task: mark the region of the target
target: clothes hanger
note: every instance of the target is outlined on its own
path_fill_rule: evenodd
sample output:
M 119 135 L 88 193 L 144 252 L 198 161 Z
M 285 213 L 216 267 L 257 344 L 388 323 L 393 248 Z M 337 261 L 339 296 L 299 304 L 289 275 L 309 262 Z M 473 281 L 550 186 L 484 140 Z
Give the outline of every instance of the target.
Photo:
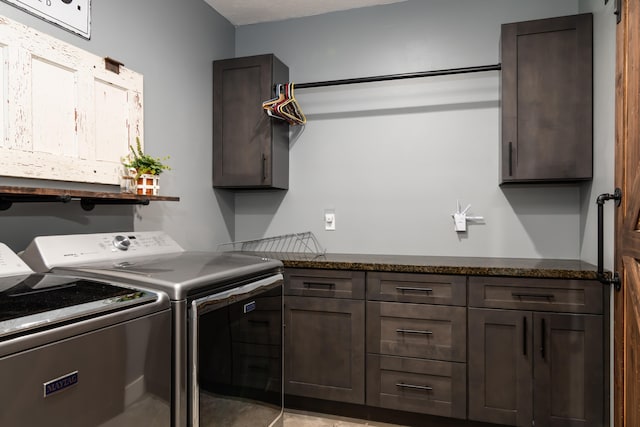
M 285 87 L 285 96 L 286 100 L 283 102 L 278 104 L 276 108 L 278 113 L 284 117 L 292 124 L 306 124 L 306 118 L 302 112 L 302 111 L 294 96 L 293 89 L 294 91 L 294 83 L 288 83 Z
M 284 118 L 279 115 L 275 112 L 275 106 L 280 103 L 286 100 L 283 90 L 283 84 L 277 84 L 275 88 L 276 92 L 276 97 L 270 100 L 262 102 L 262 107 L 266 112 L 270 116 L 278 119 L 285 120 Z
M 288 83 L 286 84 L 276 84 L 276 97 L 261 104 L 263 108 L 269 116 L 284 120 L 293 125 L 306 124 L 306 118 L 302 112 L 301 108 L 293 95 L 294 85 L 293 83 Z

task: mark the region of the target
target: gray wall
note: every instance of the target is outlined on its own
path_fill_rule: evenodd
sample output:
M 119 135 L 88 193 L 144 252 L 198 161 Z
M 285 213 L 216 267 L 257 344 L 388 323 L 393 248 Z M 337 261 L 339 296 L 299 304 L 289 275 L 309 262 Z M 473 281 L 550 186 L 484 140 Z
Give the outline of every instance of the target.
M 100 232 L 137 229 L 164 229 L 187 248 L 210 249 L 230 239 L 229 230 L 233 229 L 233 198 L 228 194 L 215 194 L 211 187 L 212 87 L 212 60 L 234 56 L 235 28 L 202 0 L 110 0 L 92 2 L 92 37 L 89 41 L 67 32 L 4 3 L 0 3 L 0 14 L 28 25 L 100 56 L 110 56 L 122 62 L 129 68 L 144 75 L 145 129 L 145 151 L 155 156 L 170 156 L 169 164 L 174 168 L 161 176 L 161 194 L 179 196 L 180 202 L 158 202 L 146 207 L 115 207 L 97 206 L 93 212 L 83 212 L 76 201 L 70 205 L 40 204 L 16 205 L 7 211 L 0 212 L 0 240 L 16 250 L 21 250 L 35 235 Z M 78 185 L 0 178 L 0 185 L 79 187 Z
M 600 0 L 543 1 L 513 0 L 442 0 L 414 1 L 267 24 L 234 27 L 201 0 L 116 2 L 93 2 L 92 39 L 87 41 L 0 2 L 0 13 L 101 56 L 112 56 L 145 76 L 145 144 L 151 155 L 170 155 L 173 169 L 162 176 L 162 194 L 181 196 L 179 203 L 155 203 L 147 207 L 98 207 L 92 212 L 83 212 L 75 201 L 70 205 L 42 204 L 18 205 L 0 213 L 0 240 L 19 251 L 36 235 L 139 229 L 165 229 L 189 249 L 212 249 L 222 242 L 312 230 L 328 250 L 335 252 L 405 253 L 447 255 L 581 258 L 595 263 L 595 196 L 613 187 L 613 87 L 615 28 L 611 17 L 613 1 L 605 7 Z M 500 23 L 594 11 L 594 120 L 595 177 L 592 185 L 502 189 L 498 188 L 499 80 L 498 72 L 459 76 L 297 91 L 297 96 L 310 121 L 305 129 L 293 129 L 291 147 L 291 189 L 287 192 L 217 192 L 211 189 L 211 60 L 220 58 L 272 52 L 289 64 L 292 80 L 300 82 L 497 63 Z M 486 221 L 470 225 L 467 234 L 455 234 L 450 216 L 458 200 Z M 612 265 L 613 207 L 607 207 L 605 265 Z M 323 231 L 323 209 L 336 209 L 337 231 Z M 0 178 L 0 185 L 61 186 L 57 184 Z
M 580 0 L 580 11 L 594 13 L 594 103 L 593 107 L 594 121 L 594 178 L 591 184 L 583 187 L 581 195 L 582 230 L 581 259 L 595 264 L 597 260 L 597 208 L 595 201 L 599 194 L 614 192 L 615 126 L 615 95 L 616 25 L 613 13 L 615 1 L 606 5 L 600 0 Z M 610 202 L 604 207 L 604 266 L 608 269 L 613 269 L 614 233 L 614 203 Z
M 597 159 L 594 185 L 498 188 L 499 98 L 499 72 L 330 88 L 298 90 L 296 96 L 310 120 L 304 129 L 294 129 L 291 146 L 290 189 L 287 193 L 239 193 L 235 200 L 236 214 L 235 239 L 242 240 L 309 230 L 314 232 L 328 251 L 444 255 L 568 258 L 588 257 L 592 249 L 592 193 L 610 185 L 599 180 L 612 178 L 612 170 L 602 165 L 613 148 L 605 141 L 608 127 L 598 127 Z M 236 33 L 236 54 L 240 56 L 272 52 L 288 64 L 292 81 L 302 82 L 499 63 L 500 23 L 579 13 L 579 1 L 447 0 L 414 1 L 273 23 L 240 26 Z M 472 214 L 485 216 L 484 223 L 470 225 L 467 234 L 454 233 L 451 215 L 458 199 L 463 206 L 470 204 Z M 324 209 L 335 209 L 337 231 L 324 231 L 322 220 Z M 597 83 L 596 98 L 608 91 L 607 84 Z M 598 38 L 597 54 L 609 38 Z M 596 78 L 602 78 L 606 70 L 596 69 Z M 592 1 L 590 9 L 603 9 Z

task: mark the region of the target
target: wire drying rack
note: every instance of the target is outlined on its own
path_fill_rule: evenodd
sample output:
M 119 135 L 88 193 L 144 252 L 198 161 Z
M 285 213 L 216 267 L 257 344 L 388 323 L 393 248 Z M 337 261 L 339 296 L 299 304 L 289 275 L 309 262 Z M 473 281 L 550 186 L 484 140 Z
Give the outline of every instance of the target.
M 322 247 L 315 236 L 312 232 L 297 233 L 288 234 L 251 240 L 240 241 L 225 243 L 218 246 L 218 250 L 223 251 L 234 251 L 251 252 L 263 254 L 284 254 L 288 253 L 293 254 L 307 254 L 315 257 L 324 255 L 326 251 Z

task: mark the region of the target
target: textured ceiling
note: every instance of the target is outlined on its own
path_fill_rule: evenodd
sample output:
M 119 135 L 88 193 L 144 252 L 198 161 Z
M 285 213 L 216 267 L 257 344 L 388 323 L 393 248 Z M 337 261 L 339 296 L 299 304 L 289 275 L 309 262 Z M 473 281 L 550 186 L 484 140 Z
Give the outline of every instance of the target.
M 212 7 L 236 26 L 307 16 L 316 15 L 337 11 L 401 2 L 407 0 L 204 0 Z

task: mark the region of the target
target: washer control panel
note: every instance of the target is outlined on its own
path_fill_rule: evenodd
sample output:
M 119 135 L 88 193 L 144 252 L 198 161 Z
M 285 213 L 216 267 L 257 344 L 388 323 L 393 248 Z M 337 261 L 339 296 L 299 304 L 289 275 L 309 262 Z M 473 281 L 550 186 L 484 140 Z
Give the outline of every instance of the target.
M 114 239 L 113 240 L 113 245 L 118 249 L 124 251 L 128 250 L 131 244 L 131 240 L 126 236 L 122 235 L 116 235 Z
M 133 257 L 150 256 L 184 252 L 183 248 L 163 231 L 152 231 L 148 232 L 121 232 L 51 236 L 39 236 L 32 241 L 20 256 L 35 272 L 44 272 L 56 267 L 83 265 L 93 263 L 123 261 Z
M 29 274 L 34 273 L 21 258 L 10 249 L 7 245 L 0 243 L 0 277 Z

